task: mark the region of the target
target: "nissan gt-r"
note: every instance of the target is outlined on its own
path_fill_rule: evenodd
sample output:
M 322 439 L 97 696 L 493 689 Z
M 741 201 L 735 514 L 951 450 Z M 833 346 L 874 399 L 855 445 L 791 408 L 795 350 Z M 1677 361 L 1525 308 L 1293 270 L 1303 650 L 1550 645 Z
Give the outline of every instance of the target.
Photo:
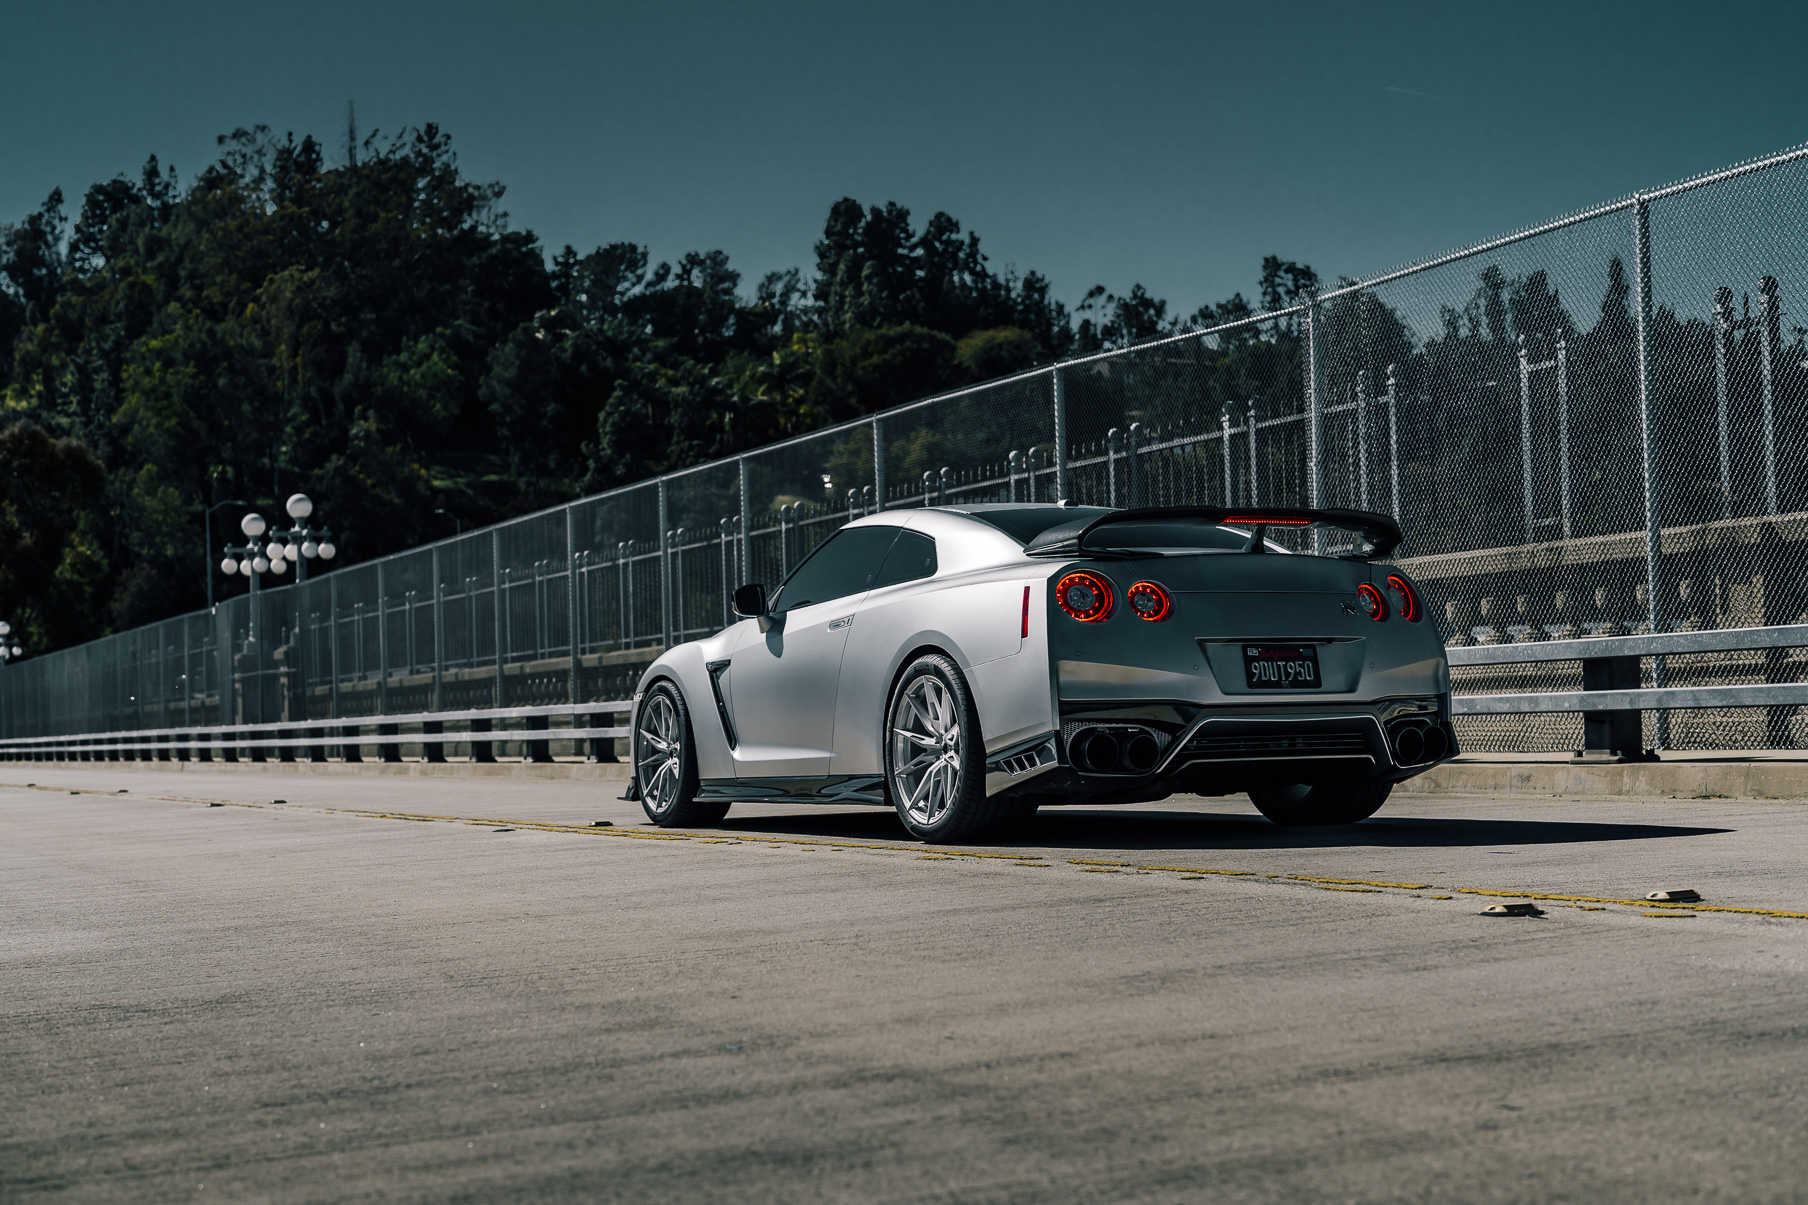
M 639 679 L 631 721 L 632 797 L 658 826 L 712 826 L 738 801 L 891 805 L 909 831 L 929 843 L 981 839 L 1017 824 L 1045 805 L 1147 802 L 1173 794 L 1243 794 L 1279 825 L 1348 825 L 1374 814 L 1395 784 L 1456 754 L 1444 644 L 1409 576 L 1383 562 L 1402 537 L 1392 518 L 1366 511 L 1187 507 L 1113 509 L 1062 504 L 979 504 L 881 512 L 849 523 L 821 543 L 772 591 L 753 583 L 734 592 L 735 623 L 715 635 L 667 649 Z

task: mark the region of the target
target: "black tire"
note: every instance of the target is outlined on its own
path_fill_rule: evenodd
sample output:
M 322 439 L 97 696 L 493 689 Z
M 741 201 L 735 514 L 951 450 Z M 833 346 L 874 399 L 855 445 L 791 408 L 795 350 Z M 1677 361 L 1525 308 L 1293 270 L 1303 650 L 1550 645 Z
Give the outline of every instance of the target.
M 1275 823 L 1284 826 L 1325 826 L 1354 824 L 1374 814 L 1388 798 L 1392 783 L 1364 780 L 1337 781 L 1250 789 L 1249 796 L 1263 815 Z
M 688 709 L 680 691 L 668 681 L 651 687 L 636 714 L 630 753 L 643 810 L 651 822 L 662 827 L 700 827 L 718 823 L 728 811 L 729 801 L 697 799 L 700 782 Z
M 963 677 L 948 657 L 930 653 L 912 662 L 898 679 L 887 705 L 884 735 L 886 789 L 902 822 L 913 835 L 928 843 L 979 840 L 996 831 L 1009 805 L 1003 797 L 988 799 L 985 790 L 985 753 L 977 712 Z

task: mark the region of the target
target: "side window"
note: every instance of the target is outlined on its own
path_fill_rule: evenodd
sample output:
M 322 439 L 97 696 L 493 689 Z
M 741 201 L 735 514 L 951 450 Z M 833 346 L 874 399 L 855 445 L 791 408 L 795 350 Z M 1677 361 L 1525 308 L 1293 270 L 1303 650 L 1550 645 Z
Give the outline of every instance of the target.
M 931 577 L 935 574 L 937 567 L 936 546 L 933 538 L 916 532 L 906 530 L 900 532 L 885 559 L 873 584 L 875 588 Z
M 841 530 L 819 545 L 786 580 L 773 601 L 773 610 L 777 612 L 863 593 L 870 587 L 899 529 L 892 526 L 868 526 Z

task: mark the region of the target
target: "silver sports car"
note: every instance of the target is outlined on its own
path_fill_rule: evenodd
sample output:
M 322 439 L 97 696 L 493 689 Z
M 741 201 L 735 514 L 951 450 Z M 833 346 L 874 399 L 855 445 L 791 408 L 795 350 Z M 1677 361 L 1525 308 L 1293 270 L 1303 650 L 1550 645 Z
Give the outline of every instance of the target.
M 1402 539 L 1393 519 L 1366 511 L 1173 507 L 1122 510 L 1054 504 L 994 504 L 885 512 L 850 522 L 816 548 L 774 592 L 749 584 L 734 593 L 738 622 L 711 637 L 673 647 L 646 669 L 633 700 L 630 794 L 659 826 L 706 826 L 721 820 L 733 800 L 890 804 L 911 832 L 930 843 L 981 838 L 1029 817 L 1041 804 L 1153 802 L 1176 792 L 1214 795 L 1245 791 L 1268 818 L 1285 825 L 1347 824 L 1372 815 L 1395 784 L 1455 754 L 1444 646 L 1409 578 L 1380 562 Z

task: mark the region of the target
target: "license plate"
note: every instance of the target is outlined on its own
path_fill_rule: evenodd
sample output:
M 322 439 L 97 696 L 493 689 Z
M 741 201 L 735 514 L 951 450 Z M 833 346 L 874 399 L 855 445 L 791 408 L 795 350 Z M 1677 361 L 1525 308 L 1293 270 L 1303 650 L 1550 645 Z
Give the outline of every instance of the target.
M 1251 689 L 1299 690 L 1320 688 L 1322 684 L 1315 645 L 1244 645 L 1243 652 L 1247 686 Z

